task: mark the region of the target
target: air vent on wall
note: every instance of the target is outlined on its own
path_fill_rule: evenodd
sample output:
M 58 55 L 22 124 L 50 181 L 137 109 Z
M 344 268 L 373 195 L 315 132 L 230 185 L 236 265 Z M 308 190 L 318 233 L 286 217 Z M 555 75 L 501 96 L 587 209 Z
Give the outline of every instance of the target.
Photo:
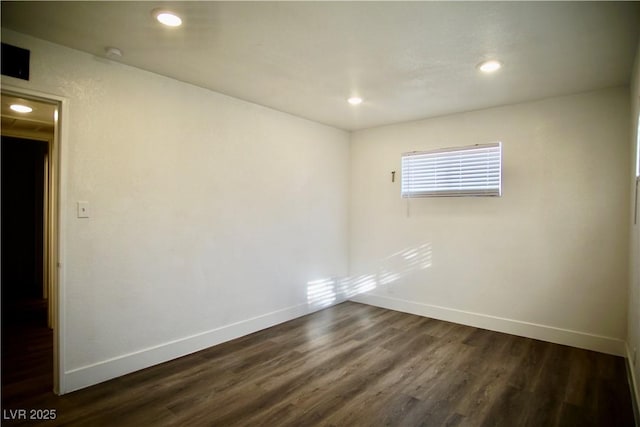
M 29 80 L 30 51 L 26 49 L 21 48 L 4 43 L 1 43 L 1 74 L 25 80 Z

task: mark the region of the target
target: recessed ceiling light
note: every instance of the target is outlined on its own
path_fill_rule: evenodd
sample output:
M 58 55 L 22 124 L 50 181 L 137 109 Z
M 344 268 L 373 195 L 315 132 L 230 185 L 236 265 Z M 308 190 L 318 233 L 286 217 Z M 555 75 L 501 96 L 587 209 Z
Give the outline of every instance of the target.
M 347 101 L 352 105 L 358 105 L 362 103 L 363 101 L 363 99 L 359 97 L 350 97 Z
M 495 60 L 490 60 L 482 62 L 478 66 L 481 72 L 490 73 L 494 72 L 498 70 L 502 67 L 502 65 L 499 61 Z
M 113 47 L 106 47 L 105 49 L 105 53 L 107 57 L 112 58 L 121 58 L 123 55 L 121 50 L 117 48 Z
M 182 23 L 182 19 L 177 15 L 173 12 L 165 10 L 159 10 L 157 9 L 153 11 L 153 15 L 158 21 L 164 25 L 172 27 L 179 27 Z
M 18 104 L 12 104 L 11 106 L 10 104 L 10 109 L 16 112 L 23 113 L 29 113 L 33 111 L 34 110 L 30 107 L 24 105 Z

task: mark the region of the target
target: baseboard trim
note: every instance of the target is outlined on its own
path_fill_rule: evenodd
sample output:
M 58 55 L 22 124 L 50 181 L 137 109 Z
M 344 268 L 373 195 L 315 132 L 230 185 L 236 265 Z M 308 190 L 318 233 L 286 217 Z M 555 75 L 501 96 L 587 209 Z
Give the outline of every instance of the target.
M 619 339 L 549 326 L 461 310 L 371 294 L 361 294 L 350 299 L 352 301 L 408 313 L 466 325 L 540 340 L 625 357 L 627 352 L 625 341 Z
M 640 425 L 640 395 L 638 392 L 638 385 L 633 364 L 633 355 L 628 343 L 625 343 L 626 353 L 626 361 L 627 373 L 630 389 L 633 407 L 636 426 Z
M 207 331 L 158 345 L 82 367 L 64 372 L 64 379 L 65 389 L 60 393 L 67 393 L 106 381 L 133 372 L 172 360 L 258 331 L 314 312 L 327 307 L 311 306 L 307 304 L 300 304 Z

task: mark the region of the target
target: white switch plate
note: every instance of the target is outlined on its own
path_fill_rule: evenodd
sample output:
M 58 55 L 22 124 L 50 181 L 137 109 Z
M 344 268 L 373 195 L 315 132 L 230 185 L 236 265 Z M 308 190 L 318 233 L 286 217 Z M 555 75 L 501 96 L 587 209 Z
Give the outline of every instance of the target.
M 77 217 L 80 218 L 89 218 L 89 203 L 86 201 L 78 201 L 77 204 Z

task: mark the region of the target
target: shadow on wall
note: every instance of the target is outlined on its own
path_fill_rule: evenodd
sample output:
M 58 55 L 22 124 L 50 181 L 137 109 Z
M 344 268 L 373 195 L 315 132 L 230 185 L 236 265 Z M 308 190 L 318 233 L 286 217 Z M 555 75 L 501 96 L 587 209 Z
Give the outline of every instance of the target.
M 337 301 L 343 301 L 362 293 L 368 292 L 381 286 L 388 286 L 413 272 L 431 267 L 432 263 L 432 248 L 431 243 L 425 243 L 420 245 L 401 250 L 383 259 L 376 273 L 341 278 L 333 277 L 314 280 L 307 283 L 307 304 L 313 308 L 320 308 L 332 305 Z

